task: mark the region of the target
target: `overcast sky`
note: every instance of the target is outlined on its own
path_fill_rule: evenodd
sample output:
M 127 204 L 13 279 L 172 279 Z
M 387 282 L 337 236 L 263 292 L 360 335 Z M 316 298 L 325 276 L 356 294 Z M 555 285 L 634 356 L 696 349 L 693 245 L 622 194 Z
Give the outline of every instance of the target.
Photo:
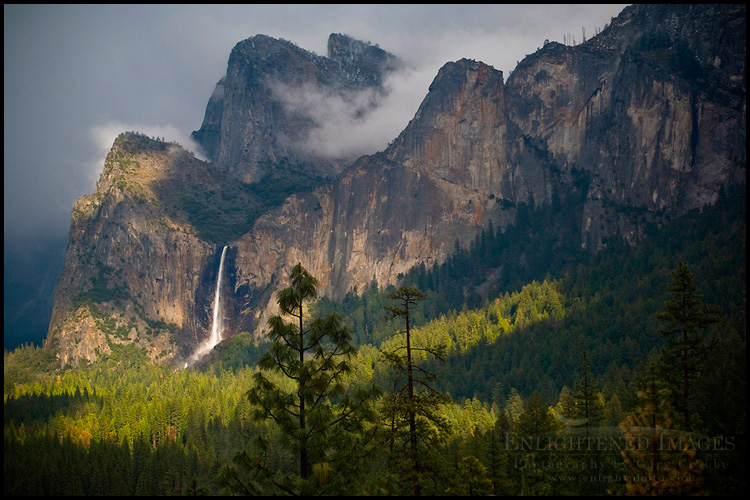
M 375 141 L 351 141 L 364 154 L 375 153 L 396 137 L 416 111 L 432 79 L 444 63 L 464 58 L 480 60 L 502 71 L 506 80 L 518 62 L 538 49 L 546 39 L 562 42 L 563 35 L 571 34 L 580 43 L 584 26 L 587 39 L 620 13 L 625 5 L 200 5 L 4 5 L 4 185 L 5 243 L 39 235 L 58 237 L 68 232 L 71 208 L 76 198 L 93 192 L 105 156 L 118 133 L 133 130 L 179 142 L 192 150 L 187 137 L 200 127 L 206 105 L 216 82 L 224 75 L 230 51 L 237 42 L 260 33 L 292 41 L 300 47 L 325 56 L 329 33 L 342 33 L 373 43 L 405 60 L 414 70 L 393 83 L 391 107 L 374 114 L 363 135 Z M 337 135 L 321 129 L 320 140 Z

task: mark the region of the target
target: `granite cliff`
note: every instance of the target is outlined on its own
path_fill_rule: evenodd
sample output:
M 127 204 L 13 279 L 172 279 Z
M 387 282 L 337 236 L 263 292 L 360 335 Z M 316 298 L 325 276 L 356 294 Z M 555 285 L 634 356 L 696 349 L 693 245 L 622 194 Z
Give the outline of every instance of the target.
M 179 147 L 127 133 L 116 140 L 95 193 L 78 201 L 74 210 L 66 262 L 57 287 L 47 345 L 57 350 L 61 363 L 95 359 L 117 343 L 137 343 L 157 362 L 177 363 L 208 335 L 210 305 L 222 245 L 229 244 L 226 287 L 227 332 L 251 331 L 261 336 L 267 315 L 275 310 L 272 295 L 298 261 L 320 280 L 323 292 L 338 297 L 375 279 L 382 285 L 392 284 L 414 265 L 438 263 L 454 250 L 455 241 L 467 242 L 490 224 L 500 229 L 514 219 L 518 203 L 550 204 L 555 197 L 583 197 L 581 244 L 595 252 L 613 235 L 634 243 L 643 237 L 644 226 L 715 201 L 721 188 L 746 181 L 745 67 L 745 6 L 678 6 L 636 5 L 628 8 L 597 36 L 574 48 L 551 42 L 524 59 L 508 78 L 484 63 L 465 59 L 442 66 L 410 124 L 384 151 L 350 161 L 322 156 L 302 147 L 315 124 L 286 105 L 273 82 L 310 86 L 340 95 L 370 89 L 378 93 L 384 77 L 401 63 L 396 58 L 368 44 L 332 34 L 328 57 L 321 58 L 285 42 L 258 35 L 235 46 L 226 73 L 209 102 L 202 128 L 194 134 L 213 163 L 201 162 Z
M 178 146 L 157 141 L 138 134 L 127 133 L 118 137 L 106 159 L 104 169 L 93 194 L 79 199 L 74 206 L 65 264 L 57 283 L 49 334 L 46 345 L 56 350 L 61 364 L 76 363 L 82 359 L 93 361 L 110 352 L 113 344 L 134 343 L 146 350 L 153 362 L 173 359 L 181 346 L 196 345 L 198 336 L 205 337 L 211 293 L 202 283 L 215 280 L 216 245 L 196 236 L 196 230 L 182 206 L 181 197 L 191 192 L 221 192 L 226 177 L 209 164 L 202 162 Z
M 745 6 L 702 6 L 636 5 L 626 9 L 600 35 L 577 47 L 550 43 L 520 63 L 508 80 L 506 87 L 509 117 L 528 141 L 544 151 L 565 174 L 575 167 L 590 176 L 584 240 L 598 248 L 606 235 L 618 233 L 633 243 L 641 237 L 642 225 L 618 212 L 617 207 L 628 207 L 644 214 L 665 213 L 673 216 L 715 201 L 721 186 L 744 180 L 746 152 Z

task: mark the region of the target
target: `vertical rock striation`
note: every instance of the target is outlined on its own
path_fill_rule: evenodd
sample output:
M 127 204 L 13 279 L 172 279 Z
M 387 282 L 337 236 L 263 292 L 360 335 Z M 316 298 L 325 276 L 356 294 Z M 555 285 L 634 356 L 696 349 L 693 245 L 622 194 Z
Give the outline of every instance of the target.
M 603 205 L 676 215 L 715 201 L 722 185 L 744 181 L 746 151 L 745 92 L 745 6 L 709 5 L 638 5 L 629 7 L 596 37 L 575 48 L 551 43 L 520 63 L 507 82 L 508 115 L 522 133 L 545 147 L 565 173 L 574 168 L 585 170 L 592 177 L 586 214 L 590 240 L 597 249 L 606 235 L 620 233 L 632 243 L 639 239 L 637 226 Z

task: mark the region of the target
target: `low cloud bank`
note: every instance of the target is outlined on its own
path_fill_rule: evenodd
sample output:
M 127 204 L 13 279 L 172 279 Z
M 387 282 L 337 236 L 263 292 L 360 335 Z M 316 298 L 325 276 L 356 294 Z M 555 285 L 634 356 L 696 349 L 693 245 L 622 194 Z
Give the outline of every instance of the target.
M 365 89 L 357 92 L 335 93 L 328 89 L 312 85 L 294 87 L 281 82 L 271 85 L 274 94 L 289 112 L 303 116 L 315 124 L 303 146 L 306 151 L 316 156 L 336 160 L 351 160 L 366 154 L 372 154 L 382 150 L 399 135 L 413 117 L 425 95 L 434 75 L 432 71 L 421 71 L 413 69 L 405 69 L 391 74 L 384 80 L 383 89 Z

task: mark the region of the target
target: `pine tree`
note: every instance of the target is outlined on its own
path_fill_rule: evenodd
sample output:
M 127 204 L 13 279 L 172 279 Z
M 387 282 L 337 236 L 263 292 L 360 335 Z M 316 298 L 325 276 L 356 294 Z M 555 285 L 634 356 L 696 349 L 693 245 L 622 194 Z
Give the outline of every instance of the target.
M 493 483 L 489 476 L 487 469 L 476 457 L 470 455 L 461 459 L 458 465 L 458 472 L 460 479 L 459 483 L 460 487 L 453 493 L 463 496 L 486 496 L 492 494 L 493 490 Z
M 696 450 L 692 445 L 692 440 L 680 439 L 685 434 L 673 432 L 674 411 L 669 401 L 669 391 L 662 382 L 656 379 L 655 370 L 652 368 L 642 390 L 638 391 L 639 405 L 634 412 L 628 415 L 620 425 L 627 444 L 621 452 L 622 458 L 630 473 L 625 475 L 627 494 L 641 496 L 650 495 L 680 495 L 699 494 L 702 482 L 700 475 L 704 465 L 696 457 Z
M 324 319 L 318 318 L 306 324 L 304 303 L 316 297 L 318 280 L 299 264 L 293 268 L 290 276 L 291 286 L 276 292 L 280 312 L 293 318 L 293 322 L 287 322 L 279 315 L 268 319 L 270 348 L 260 359 L 258 365 L 260 369 L 254 376 L 254 387 L 246 393 L 251 404 L 258 405 L 253 417 L 258 421 L 272 420 L 278 427 L 289 447 L 298 457 L 298 480 L 292 477 L 274 478 L 271 470 L 261 467 L 267 457 L 269 444 L 261 438 L 257 445 L 261 455 L 246 461 L 244 456 L 238 456 L 234 463 L 241 465 L 253 464 L 248 468 L 255 470 L 256 488 L 270 482 L 285 493 L 303 494 L 318 491 L 330 481 L 320 473 L 331 469 L 332 454 L 331 443 L 344 438 L 343 434 L 355 427 L 359 418 L 365 418 L 373 395 L 372 390 L 363 390 L 351 395 L 347 394 L 341 378 L 351 371 L 351 358 L 358 352 L 352 343 L 352 333 L 335 313 Z M 290 380 L 295 388 L 291 393 L 284 389 L 284 384 L 275 382 L 279 376 Z M 239 490 L 250 489 L 250 485 L 242 485 Z
M 529 398 L 528 404 L 516 422 L 516 427 L 520 434 L 527 436 L 539 436 L 550 433 L 558 429 L 559 425 L 549 408 L 543 405 L 541 398 L 538 392 L 534 392 Z
M 555 410 L 557 414 L 558 414 L 566 419 L 570 419 L 574 417 L 575 405 L 575 398 L 566 384 L 561 390 Z
M 575 396 L 575 413 L 577 418 L 585 420 L 584 425 L 588 436 L 591 428 L 599 426 L 602 417 L 603 407 L 602 403 L 599 397 L 598 385 L 591 371 L 587 350 L 582 352 L 583 359 L 581 367 L 581 377 L 576 385 L 577 390 Z
M 386 362 L 405 378 L 406 385 L 399 387 L 398 381 L 394 381 L 394 390 L 385 400 L 386 415 L 390 415 L 391 439 L 390 449 L 394 449 L 393 443 L 402 436 L 406 437 L 404 448 L 407 453 L 404 468 L 409 471 L 411 493 L 415 496 L 421 495 L 422 489 L 421 475 L 428 467 L 428 463 L 437 455 L 429 447 L 440 437 L 440 433 L 445 431 L 446 424 L 439 411 L 439 405 L 449 399 L 434 388 L 435 375 L 418 365 L 415 358 L 416 352 L 424 352 L 441 359 L 445 349 L 443 345 L 435 348 L 423 347 L 418 348 L 412 345 L 411 316 L 414 306 L 427 296 L 418 289 L 411 287 L 402 287 L 388 295 L 390 299 L 397 301 L 399 305 L 387 308 L 393 316 L 403 318 L 405 323 L 405 344 L 392 351 L 383 351 L 382 354 Z M 427 447 L 427 453 L 421 449 L 420 443 Z M 409 424 L 405 433 L 402 424 Z M 431 450 L 432 454 L 429 460 L 426 456 Z
M 190 481 L 188 486 L 184 492 L 184 496 L 204 496 L 208 495 L 208 490 L 204 487 L 200 486 L 197 477 L 192 477 Z
M 508 477 L 508 466 L 509 458 L 506 448 L 506 434 L 510 429 L 510 421 L 505 411 L 502 411 L 493 426 L 485 433 L 484 438 L 485 447 L 484 452 L 484 461 L 487 465 L 489 476 L 492 482 L 492 490 L 495 496 L 504 495 L 508 494 L 511 488 Z
M 616 426 L 621 420 L 622 422 L 623 414 L 622 405 L 617 393 L 613 393 L 611 397 L 604 407 L 603 418 L 603 423 L 607 426 Z
M 492 392 L 492 408 L 496 411 L 500 411 L 504 406 L 505 401 L 503 391 L 503 386 L 501 382 L 497 382 L 494 386 Z
M 670 351 L 678 355 L 679 359 L 667 359 L 667 366 L 678 364 L 682 370 L 682 397 L 681 408 L 683 416 L 684 431 L 690 429 L 689 416 L 690 384 L 696 370 L 696 360 L 700 355 L 703 346 L 702 339 L 696 334 L 701 330 L 720 320 L 721 309 L 715 305 L 703 303 L 702 295 L 697 293 L 697 287 L 693 281 L 694 275 L 684 263 L 680 262 L 676 271 L 672 273 L 672 279 L 666 290 L 671 293 L 671 299 L 665 301 L 663 310 L 656 314 L 656 318 L 666 323 L 659 331 L 662 335 L 671 336 L 677 333 L 681 338 L 668 344 L 665 354 L 670 358 Z
M 523 401 L 516 388 L 513 386 L 507 400 L 505 406 L 506 411 L 511 421 L 516 421 L 524 411 L 524 405 Z

